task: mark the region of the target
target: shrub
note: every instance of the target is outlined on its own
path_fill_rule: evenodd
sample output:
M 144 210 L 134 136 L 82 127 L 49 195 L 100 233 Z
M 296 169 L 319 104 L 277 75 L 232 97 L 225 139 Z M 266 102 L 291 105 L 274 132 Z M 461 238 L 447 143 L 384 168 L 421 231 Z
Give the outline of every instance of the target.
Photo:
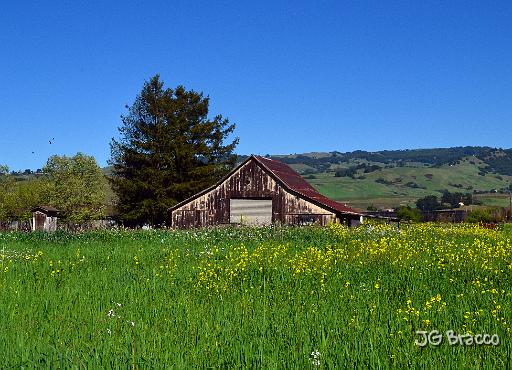
M 469 223 L 492 222 L 493 218 L 489 210 L 485 209 L 478 209 L 470 212 L 467 217 L 465 221 Z
M 397 211 L 397 217 L 398 217 L 402 220 L 415 222 L 419 222 L 422 221 L 422 215 L 419 209 L 415 208 L 407 207 L 399 207 Z

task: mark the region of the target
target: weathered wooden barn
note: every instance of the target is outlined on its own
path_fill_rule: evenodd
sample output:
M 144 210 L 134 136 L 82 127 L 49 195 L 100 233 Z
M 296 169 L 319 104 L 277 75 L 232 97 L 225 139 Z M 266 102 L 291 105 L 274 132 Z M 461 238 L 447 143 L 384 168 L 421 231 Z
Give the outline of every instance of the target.
M 181 202 L 170 209 L 172 227 L 181 228 L 199 227 L 226 224 L 266 225 L 274 223 L 294 225 L 315 224 L 324 225 L 335 222 L 339 222 L 353 226 L 362 222 L 362 214 L 348 207 L 326 197 L 317 192 L 313 187 L 288 165 L 278 161 L 258 156 L 251 156 L 216 184 Z

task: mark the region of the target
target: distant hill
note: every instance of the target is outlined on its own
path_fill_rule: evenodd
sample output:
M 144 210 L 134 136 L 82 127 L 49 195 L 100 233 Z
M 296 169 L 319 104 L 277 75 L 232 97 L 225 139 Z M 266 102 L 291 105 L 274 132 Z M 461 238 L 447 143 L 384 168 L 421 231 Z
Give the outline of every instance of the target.
M 506 149 L 486 147 L 456 147 L 452 148 L 419 149 L 369 152 L 365 151 L 343 152 L 320 152 L 284 155 L 270 155 L 271 158 L 279 160 L 288 164 L 302 175 L 321 193 L 334 199 L 362 209 L 372 205 L 378 208 L 387 208 L 402 205 L 413 205 L 417 199 L 431 194 L 440 195 L 445 190 L 452 192 L 471 193 L 486 205 L 505 206 L 509 204 L 508 192 L 512 183 L 512 149 Z M 247 156 L 239 156 L 242 161 Z
M 470 193 L 485 205 L 494 206 L 508 206 L 509 202 L 508 192 L 512 182 L 512 149 L 506 149 L 486 147 L 456 147 L 452 148 L 417 149 L 370 152 L 366 151 L 340 152 L 319 152 L 283 155 L 268 155 L 269 157 L 287 163 L 299 173 L 321 193 L 331 198 L 364 210 L 371 205 L 378 208 L 389 208 L 401 205 L 413 205 L 417 199 L 431 194 L 440 196 L 445 189 L 451 192 Z M 102 169 L 107 176 L 111 174 L 113 167 L 106 167 Z M 239 161 L 243 161 L 248 156 L 240 154 Z

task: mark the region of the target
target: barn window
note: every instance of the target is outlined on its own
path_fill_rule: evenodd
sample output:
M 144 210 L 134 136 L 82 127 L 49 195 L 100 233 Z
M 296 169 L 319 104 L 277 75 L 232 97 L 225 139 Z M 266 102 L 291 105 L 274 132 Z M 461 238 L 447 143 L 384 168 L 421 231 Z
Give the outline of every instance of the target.
M 232 198 L 230 201 L 230 223 L 235 224 L 258 225 L 268 225 L 272 223 L 272 199 L 262 199 Z

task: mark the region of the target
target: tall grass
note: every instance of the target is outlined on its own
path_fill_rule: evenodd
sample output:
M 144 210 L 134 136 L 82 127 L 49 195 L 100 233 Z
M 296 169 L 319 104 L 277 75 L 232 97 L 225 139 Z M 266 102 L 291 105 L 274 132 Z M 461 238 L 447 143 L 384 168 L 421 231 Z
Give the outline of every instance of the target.
M 0 233 L 1 265 L 0 278 L 1 368 L 276 368 L 483 368 L 510 367 L 512 234 L 510 230 L 498 231 L 469 227 L 422 225 L 398 229 L 385 226 L 368 226 L 350 230 L 342 227 L 313 228 L 214 229 L 190 231 L 115 231 L 78 234 Z M 500 346 L 451 346 L 444 340 L 440 346 L 416 347 L 416 330 L 435 330 L 443 332 L 499 334 Z

